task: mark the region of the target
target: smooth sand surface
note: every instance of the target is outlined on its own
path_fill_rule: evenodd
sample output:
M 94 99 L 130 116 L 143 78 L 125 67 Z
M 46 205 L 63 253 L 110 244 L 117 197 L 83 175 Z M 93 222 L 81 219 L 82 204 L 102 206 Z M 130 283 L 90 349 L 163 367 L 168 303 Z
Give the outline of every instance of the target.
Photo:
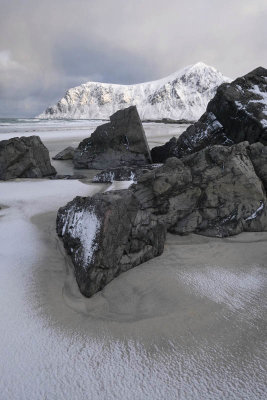
M 0 384 L 1 400 L 126 399 L 132 400 L 193 399 L 237 399 L 244 400 L 267 398 L 266 375 L 267 344 L 266 340 L 267 272 L 267 233 L 246 233 L 226 239 L 210 238 L 196 235 L 180 236 L 168 235 L 163 255 L 120 275 L 91 299 L 84 298 L 79 292 L 73 274 L 72 264 L 55 232 L 56 209 L 77 195 L 89 195 L 106 189 L 107 185 L 91 184 L 74 181 L 19 180 L 0 184 L 0 203 L 7 206 L 0 210 L 0 293 L 1 315 L 0 343 L 1 375 Z

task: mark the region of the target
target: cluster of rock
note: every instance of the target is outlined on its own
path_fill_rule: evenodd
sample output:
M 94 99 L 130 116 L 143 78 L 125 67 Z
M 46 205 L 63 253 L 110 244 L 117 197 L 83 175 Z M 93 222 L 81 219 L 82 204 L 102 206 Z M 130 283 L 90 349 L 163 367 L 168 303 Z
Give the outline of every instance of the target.
M 103 287 L 119 274 L 162 253 L 164 246 L 166 231 L 179 234 L 184 234 L 192 232 L 209 236 L 224 237 L 246 231 L 261 231 L 267 229 L 266 196 L 267 172 L 266 168 L 267 148 L 259 143 L 250 145 L 247 141 L 231 147 L 215 146 L 204 149 L 180 160 L 176 158 L 168 159 L 165 165 L 147 173 L 140 178 L 137 184 L 126 190 L 103 193 L 90 197 L 77 197 L 65 206 L 59 209 L 57 220 L 57 231 L 73 261 L 77 282 L 82 293 L 86 296 L 91 296 Z
M 209 104 L 206 112 L 197 123 L 191 126 L 178 140 L 174 138 L 164 146 L 153 150 L 153 161 L 166 162 L 163 166 L 152 170 L 139 177 L 136 185 L 132 185 L 129 189 L 99 194 L 85 198 L 78 197 L 59 210 L 57 220 L 57 231 L 73 261 L 78 286 L 84 295 L 90 297 L 121 273 L 162 253 L 164 246 L 166 231 L 177 234 L 196 233 L 209 236 L 224 237 L 237 234 L 243 231 L 262 231 L 267 230 L 266 192 L 267 188 L 267 164 L 266 129 L 266 85 L 267 71 L 261 67 L 244 77 L 238 79 L 231 84 L 224 84 L 219 88 L 215 97 Z
M 17 178 L 39 178 L 56 175 L 56 170 L 51 164 L 48 150 L 44 145 L 38 136 L 33 136 L 29 137 L 13 138 L 8 140 L 0 141 L 0 180 L 7 180 Z
M 144 130 L 135 105 L 122 110 L 118 111 L 110 117 L 110 122 L 97 127 L 90 137 L 85 139 L 79 144 L 78 149 L 75 150 L 73 160 L 75 168 L 101 169 L 114 168 L 120 166 L 144 165 L 151 162 L 151 157 Z
M 152 156 L 154 162 L 165 162 L 163 166 L 151 164 L 151 156 L 138 112 L 134 106 L 119 111 L 112 115 L 109 123 L 99 126 L 91 136 L 80 143 L 78 149 L 67 148 L 54 158 L 59 159 L 72 159 L 76 168 L 106 169 L 93 178 L 95 182 L 111 182 L 116 179 L 138 181 L 127 190 L 99 193 L 91 197 L 77 197 L 57 212 L 57 231 L 72 259 L 76 278 L 79 288 L 84 295 L 90 297 L 121 273 L 161 254 L 164 248 L 166 232 L 178 234 L 196 233 L 209 236 L 224 237 L 237 234 L 243 231 L 267 231 L 267 146 L 267 69 L 258 68 L 243 77 L 219 87 L 215 96 L 208 105 L 206 112 L 197 123 L 190 126 L 178 139 L 174 138 L 164 145 L 153 149 Z M 57 179 L 72 179 L 74 176 L 58 175 L 51 165 L 48 152 L 38 136 L 9 139 L 0 143 L 0 179 L 49 177 Z
M 231 83 L 225 83 L 218 87 L 215 97 L 208 104 L 207 109 L 198 122 L 190 126 L 178 139 L 173 138 L 163 146 L 154 147 L 151 152 L 153 162 L 164 162 L 167 158 L 175 156 L 179 158 L 197 151 L 211 145 L 217 144 L 230 145 L 244 141 L 248 141 L 251 144 L 257 142 L 267 145 L 267 69 L 259 67 L 246 75 L 237 79 Z

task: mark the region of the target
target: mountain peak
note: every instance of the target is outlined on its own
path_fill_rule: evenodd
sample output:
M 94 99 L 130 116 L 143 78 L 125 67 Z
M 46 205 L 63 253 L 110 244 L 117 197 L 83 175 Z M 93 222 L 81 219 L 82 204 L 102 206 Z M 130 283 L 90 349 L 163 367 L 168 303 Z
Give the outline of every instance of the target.
M 209 101 L 215 94 L 217 87 L 224 82 L 231 81 L 214 68 L 209 66 L 202 62 L 198 62 L 159 80 L 132 85 L 127 85 L 111 84 L 96 82 L 89 82 L 68 90 L 63 98 L 55 105 L 49 108 L 38 117 L 43 118 L 63 118 L 86 119 L 107 119 L 116 111 L 133 105 L 137 106 L 141 119 L 160 119 L 164 118 L 196 120 L 203 114 Z

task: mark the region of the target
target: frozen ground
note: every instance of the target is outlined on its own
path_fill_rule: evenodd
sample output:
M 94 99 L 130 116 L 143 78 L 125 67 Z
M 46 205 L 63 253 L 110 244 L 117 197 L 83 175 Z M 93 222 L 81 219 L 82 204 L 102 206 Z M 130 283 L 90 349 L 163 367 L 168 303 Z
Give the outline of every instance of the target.
M 229 399 L 252 400 L 267 399 L 266 377 L 266 339 L 267 233 L 248 233 L 225 239 L 214 239 L 193 235 L 182 237 L 169 235 L 163 255 L 121 275 L 90 300 L 80 295 L 72 274 L 71 264 L 55 232 L 56 209 L 77 195 L 89 195 L 107 189 L 109 185 L 87 184 L 77 181 L 18 180 L 0 183 L 0 204 L 5 206 L 0 211 L 0 386 L 1 400 L 88 400 L 112 399 L 137 400 L 187 399 L 206 400 Z M 66 142 L 67 131 L 61 142 Z

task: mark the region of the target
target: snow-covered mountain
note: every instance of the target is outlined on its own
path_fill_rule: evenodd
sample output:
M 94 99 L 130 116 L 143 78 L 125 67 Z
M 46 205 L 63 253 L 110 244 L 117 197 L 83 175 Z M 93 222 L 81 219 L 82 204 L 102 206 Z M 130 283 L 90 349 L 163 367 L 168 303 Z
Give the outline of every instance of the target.
M 155 81 L 131 85 L 123 85 L 95 82 L 88 82 L 79 86 L 69 89 L 61 100 L 56 105 L 47 108 L 45 112 L 38 116 L 40 118 L 62 118 L 85 119 L 107 119 L 116 111 L 127 107 L 131 105 L 136 105 L 139 113 L 142 120 L 149 119 L 160 119 L 164 118 L 196 120 L 205 112 L 207 104 L 214 95 L 217 88 L 221 83 L 231 81 L 214 68 L 203 63 L 198 63 L 187 67 L 165 78 Z

